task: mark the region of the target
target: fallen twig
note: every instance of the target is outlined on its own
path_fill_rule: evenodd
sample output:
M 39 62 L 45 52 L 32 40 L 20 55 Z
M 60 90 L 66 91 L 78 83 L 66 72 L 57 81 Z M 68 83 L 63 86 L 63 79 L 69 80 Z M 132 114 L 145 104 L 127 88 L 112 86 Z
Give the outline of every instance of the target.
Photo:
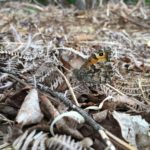
M 115 149 L 114 145 L 111 142 L 107 136 L 108 135 L 111 139 L 112 140 L 120 147 L 126 150 L 138 150 L 134 147 L 133 147 L 127 143 L 123 141 L 114 135 L 112 134 L 100 125 L 89 116 L 88 113 L 83 110 L 77 106 L 73 104 L 72 104 L 71 100 L 70 100 L 67 98 L 63 96 L 63 94 L 56 92 L 53 91 L 48 88 L 46 90 L 46 87 L 42 87 L 41 91 L 42 90 L 43 90 L 55 97 L 56 97 L 67 106 L 71 109 L 76 111 L 80 113 L 84 118 L 89 125 L 95 130 L 100 133 L 100 134 L 102 138 L 104 143 L 108 146 L 110 150 Z M 41 86 L 38 87 L 41 88 Z

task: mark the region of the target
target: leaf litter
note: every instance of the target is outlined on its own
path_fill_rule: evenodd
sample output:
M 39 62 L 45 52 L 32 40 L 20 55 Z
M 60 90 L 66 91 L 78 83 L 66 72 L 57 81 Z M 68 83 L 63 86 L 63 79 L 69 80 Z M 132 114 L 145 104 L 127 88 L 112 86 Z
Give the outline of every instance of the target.
M 0 109 L 0 149 L 47 149 L 94 149 L 98 150 L 109 149 L 126 149 L 130 150 L 133 149 L 146 150 L 150 149 L 149 141 L 150 141 L 149 119 L 150 115 L 150 86 L 149 82 L 150 72 L 150 22 L 149 18 L 150 14 L 150 9 L 148 5 L 143 5 L 142 0 L 135 5 L 127 5 L 122 1 L 116 4 L 112 3 L 105 4 L 103 7 L 85 10 L 79 10 L 73 7 L 60 8 L 54 5 L 40 6 L 35 4 L 16 2 L 8 2 L 2 3 L 0 10 Z M 79 81 L 74 75 L 74 69 L 80 69 L 90 56 L 98 50 L 103 48 L 110 49 L 113 54 L 112 60 L 114 64 L 113 70 L 117 73 L 113 85 L 106 84 L 98 86 L 92 86 L 84 82 Z M 85 120 L 79 124 L 79 116 Z M 50 131 L 50 126 L 52 131 L 58 135 L 53 136 Z M 137 81 L 134 77 L 138 77 Z M 66 112 L 68 114 L 63 116 Z

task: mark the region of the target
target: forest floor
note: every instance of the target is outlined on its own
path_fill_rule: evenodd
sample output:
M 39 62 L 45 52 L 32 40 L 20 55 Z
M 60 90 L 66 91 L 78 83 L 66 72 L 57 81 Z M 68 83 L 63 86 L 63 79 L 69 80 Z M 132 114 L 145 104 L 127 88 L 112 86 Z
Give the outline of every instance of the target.
M 122 2 L 115 4 L 108 4 L 97 9 L 89 10 L 78 10 L 74 8 L 59 8 L 55 6 L 48 6 L 44 7 L 33 4 L 14 2 L 3 3 L 0 7 L 0 149 L 24 149 L 45 150 L 43 149 L 58 150 L 65 149 L 70 150 L 89 149 L 102 150 L 106 148 L 111 150 L 118 149 L 133 150 L 137 149 L 142 150 L 150 150 L 150 65 L 150 7 L 139 2 L 137 5 L 127 5 Z M 111 75 L 108 68 L 106 64 L 110 64 L 113 77 Z M 112 82 L 102 82 L 103 77 L 105 81 L 109 78 Z

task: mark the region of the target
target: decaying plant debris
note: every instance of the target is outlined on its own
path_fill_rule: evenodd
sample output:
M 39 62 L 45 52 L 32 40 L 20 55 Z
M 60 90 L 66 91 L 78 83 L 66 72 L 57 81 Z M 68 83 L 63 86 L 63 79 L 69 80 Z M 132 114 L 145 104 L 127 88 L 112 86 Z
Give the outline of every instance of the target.
M 99 150 L 108 149 L 113 150 L 118 149 L 133 150 L 137 149 L 142 150 L 146 150 L 150 149 L 149 141 L 150 141 L 149 131 L 150 115 L 150 17 L 150 8 L 139 1 L 137 5 L 129 6 L 122 2 L 115 4 L 110 3 L 100 8 L 82 11 L 75 8 L 59 8 L 56 6 L 47 6 L 43 7 L 32 4 L 14 2 L 4 3 L 0 7 L 0 91 L 0 149 L 20 149 L 24 150 L 33 149 L 38 149 L 42 150 L 47 149 L 66 149 L 71 150 L 94 149 Z M 82 76 L 82 80 L 79 80 L 76 70 L 84 70 L 84 64 L 92 54 L 100 49 L 111 50 L 111 60 L 114 66 L 112 69 L 116 74 L 112 84 L 108 83 L 104 84 L 99 83 L 93 84 L 89 81 Z

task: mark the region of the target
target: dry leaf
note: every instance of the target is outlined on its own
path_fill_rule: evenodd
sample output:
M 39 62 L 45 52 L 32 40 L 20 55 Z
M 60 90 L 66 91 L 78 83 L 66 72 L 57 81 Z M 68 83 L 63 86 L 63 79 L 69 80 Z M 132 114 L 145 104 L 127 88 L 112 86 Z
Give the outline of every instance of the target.
M 39 103 L 38 93 L 36 89 L 31 89 L 27 96 L 26 96 L 24 101 L 20 109 L 16 118 L 17 123 L 21 123 L 23 126 L 26 125 L 33 124 L 37 123 L 41 121 L 43 117 L 43 113 L 42 115 L 40 108 Z
M 139 134 L 147 134 L 149 130 L 149 124 L 143 119 L 142 119 L 140 115 L 134 116 L 130 116 L 129 114 L 121 113 L 114 111 L 112 114 L 113 116 L 119 124 L 121 129 L 121 133 L 124 139 L 130 143 L 131 144 L 137 147 L 136 139 L 136 135 Z

